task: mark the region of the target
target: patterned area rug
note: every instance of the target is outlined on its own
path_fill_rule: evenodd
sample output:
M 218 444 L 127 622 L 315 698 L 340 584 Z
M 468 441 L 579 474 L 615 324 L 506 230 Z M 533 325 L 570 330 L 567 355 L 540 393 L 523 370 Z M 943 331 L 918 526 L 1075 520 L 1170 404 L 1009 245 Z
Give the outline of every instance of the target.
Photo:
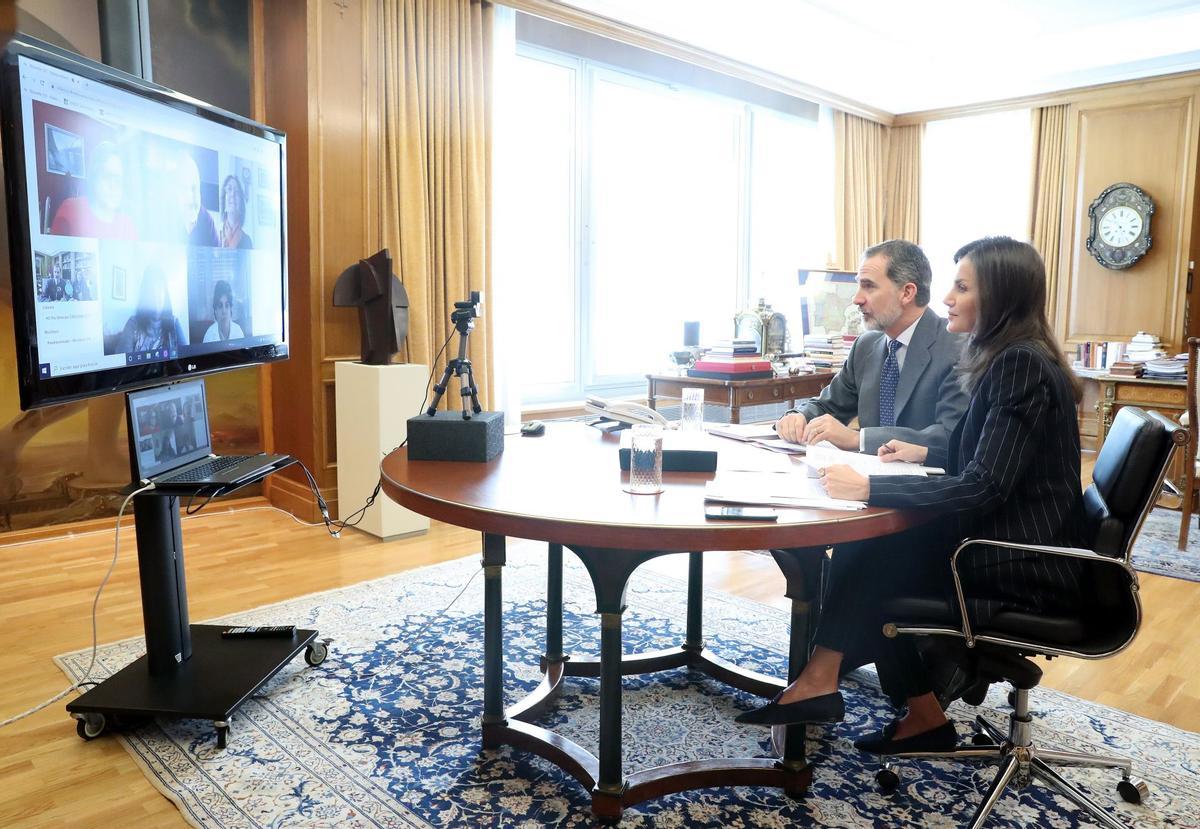
M 1189 533 L 1187 551 L 1177 550 L 1180 522 L 1180 512 L 1163 509 L 1154 509 L 1144 524 L 1134 549 L 1133 564 L 1137 570 L 1200 582 L 1200 530 L 1194 525 Z
M 464 559 L 322 594 L 313 595 L 219 620 L 249 624 L 296 623 L 334 637 L 330 658 L 318 668 L 290 664 L 235 716 L 227 750 L 217 751 L 210 722 L 183 720 L 154 722 L 119 737 L 152 781 L 194 826 L 215 829 L 250 827 L 590 827 L 589 800 L 575 781 L 538 758 L 510 749 L 479 754 L 478 721 L 482 705 L 482 578 L 476 579 L 447 614 L 438 614 L 479 570 L 477 559 Z M 626 812 L 624 827 L 951 827 L 965 824 L 991 777 L 991 768 L 912 763 L 901 767 L 900 791 L 887 797 L 874 787 L 875 765 L 849 745 L 855 734 L 877 727 L 891 716 L 871 673 L 861 671 L 849 678 L 846 723 L 809 732 L 809 753 L 816 767 L 812 790 L 802 801 L 789 801 L 776 790 L 763 788 L 710 789 L 673 795 Z M 1117 802 L 1115 773 L 1068 770 L 1064 773 L 1136 828 L 1197 826 L 1200 736 L 1048 690 L 1036 689 L 1031 696 L 1038 735 L 1064 749 L 1129 753 L 1153 792 L 1144 807 Z M 732 723 L 734 714 L 756 703 L 752 697 L 680 670 L 625 680 L 625 763 L 628 770 L 689 758 L 767 754 L 769 732 Z M 543 643 L 544 548 L 526 545 L 511 551 L 504 581 L 507 667 L 505 681 L 511 702 L 538 682 L 537 658 Z M 784 612 L 711 591 L 705 605 L 706 641 L 716 652 L 741 664 L 771 673 L 783 669 L 787 621 Z M 638 574 L 631 586 L 625 627 L 627 651 L 674 645 L 683 639 L 684 583 L 654 574 Z M 1088 826 L 1064 799 L 1036 785 L 1001 799 L 988 829 Z M 569 554 L 565 578 L 567 650 L 595 654 L 599 640 L 593 595 L 584 570 Z M 593 750 L 598 719 L 596 681 L 574 679 L 544 722 Z M 142 652 L 140 639 L 103 647 L 99 663 L 112 673 Z M 1003 691 L 997 686 L 979 711 L 1003 726 Z M 57 659 L 68 676 L 80 677 L 89 655 L 85 650 Z M 976 710 L 959 703 L 952 713 L 964 740 Z

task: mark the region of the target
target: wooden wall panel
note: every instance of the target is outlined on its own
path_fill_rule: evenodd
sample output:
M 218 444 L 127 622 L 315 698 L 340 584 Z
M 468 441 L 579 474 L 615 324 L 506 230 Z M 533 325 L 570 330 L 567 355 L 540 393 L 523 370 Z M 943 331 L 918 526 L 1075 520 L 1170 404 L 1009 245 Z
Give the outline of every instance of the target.
M 1091 340 L 1126 340 L 1140 329 L 1156 333 L 1176 349 L 1182 342 L 1188 249 L 1190 245 L 1195 176 L 1196 136 L 1196 89 L 1187 90 L 1165 90 L 1160 93 L 1086 101 L 1073 105 L 1069 159 L 1073 185 L 1067 196 L 1060 266 L 1062 275 L 1056 316 L 1058 336 L 1067 344 Z M 1119 272 L 1103 268 L 1085 249 L 1090 226 L 1087 208 L 1107 185 L 1125 180 L 1141 187 L 1154 199 L 1156 210 L 1152 222 L 1153 245 L 1147 256 L 1130 268 Z
M 357 311 L 332 306 L 332 290 L 337 277 L 346 267 L 381 248 L 381 193 L 379 187 L 381 57 L 379 47 L 379 0 L 332 2 L 325 0 L 281 3 L 261 1 L 265 118 L 288 132 L 289 275 L 292 343 L 291 360 L 272 367 L 271 389 L 275 451 L 297 455 L 313 473 L 331 506 L 336 503 L 336 431 L 333 383 L 335 362 L 360 356 Z M 301 472 L 291 469 L 271 498 L 291 510 L 315 519 L 315 508 L 305 504 Z

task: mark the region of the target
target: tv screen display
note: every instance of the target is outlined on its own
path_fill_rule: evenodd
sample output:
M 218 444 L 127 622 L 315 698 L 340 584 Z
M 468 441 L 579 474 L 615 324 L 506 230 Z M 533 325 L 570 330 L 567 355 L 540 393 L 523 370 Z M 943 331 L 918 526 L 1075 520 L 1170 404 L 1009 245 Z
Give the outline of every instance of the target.
M 288 352 L 284 135 L 278 131 L 30 39 L 22 37 L 9 44 L 0 67 L 0 108 L 21 405 L 25 409 L 159 383 L 171 377 L 212 371 L 285 358 Z

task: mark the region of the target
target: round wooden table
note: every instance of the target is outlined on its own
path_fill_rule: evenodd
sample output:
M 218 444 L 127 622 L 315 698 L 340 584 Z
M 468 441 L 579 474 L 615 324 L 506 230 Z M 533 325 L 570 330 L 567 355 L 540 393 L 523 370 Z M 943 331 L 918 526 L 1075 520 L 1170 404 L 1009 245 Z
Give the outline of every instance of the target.
M 427 517 L 483 532 L 485 640 L 483 746 L 489 748 L 507 744 L 527 749 L 561 766 L 591 792 L 593 812 L 602 823 L 615 824 L 625 807 L 670 793 L 709 786 L 774 785 L 795 796 L 807 789 L 813 772 L 804 757 L 804 726 L 789 727 L 782 759 L 756 758 L 718 759 L 671 764 L 627 775 L 622 772 L 621 725 L 621 676 L 687 666 L 757 695 L 771 697 L 785 685 L 781 680 L 741 669 L 706 651 L 702 637 L 702 551 L 770 549 L 784 574 L 792 603 L 788 677 L 797 676 L 808 658 L 813 617 L 818 607 L 822 568 L 829 545 L 892 534 L 925 520 L 917 514 L 874 508 L 859 511 L 785 510 L 780 522 L 709 521 L 704 517 L 704 485 L 715 473 L 664 473 L 665 491 L 658 495 L 631 495 L 621 489 L 628 476 L 618 465 L 618 438 L 576 422 L 548 423 L 544 437 L 507 437 L 504 452 L 488 463 L 409 461 L 404 447 L 390 453 L 382 463 L 383 490 L 392 500 Z M 544 679 L 536 691 L 506 712 L 503 707 L 501 578 L 507 536 L 549 542 L 546 653 L 542 660 Z M 686 637 L 680 647 L 638 656 L 622 655 L 621 628 L 626 585 L 635 568 L 654 557 L 674 553 L 690 554 Z M 562 552 L 564 545 L 583 561 L 595 588 L 602 632 L 599 661 L 562 654 Z M 566 675 L 600 678 L 598 757 L 572 741 L 530 722 L 552 701 Z M 739 452 L 763 452 L 726 439 L 701 435 L 726 458 Z

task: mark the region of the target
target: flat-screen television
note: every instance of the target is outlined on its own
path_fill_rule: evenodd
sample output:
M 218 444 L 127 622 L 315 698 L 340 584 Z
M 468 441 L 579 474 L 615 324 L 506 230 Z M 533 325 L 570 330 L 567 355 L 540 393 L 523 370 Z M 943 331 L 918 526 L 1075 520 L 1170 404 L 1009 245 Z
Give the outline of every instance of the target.
M 27 409 L 160 383 L 171 377 L 205 373 L 288 357 L 285 137 L 281 132 L 35 40 L 19 35 L 7 48 L 0 63 L 0 100 L 7 223 L 21 408 Z

